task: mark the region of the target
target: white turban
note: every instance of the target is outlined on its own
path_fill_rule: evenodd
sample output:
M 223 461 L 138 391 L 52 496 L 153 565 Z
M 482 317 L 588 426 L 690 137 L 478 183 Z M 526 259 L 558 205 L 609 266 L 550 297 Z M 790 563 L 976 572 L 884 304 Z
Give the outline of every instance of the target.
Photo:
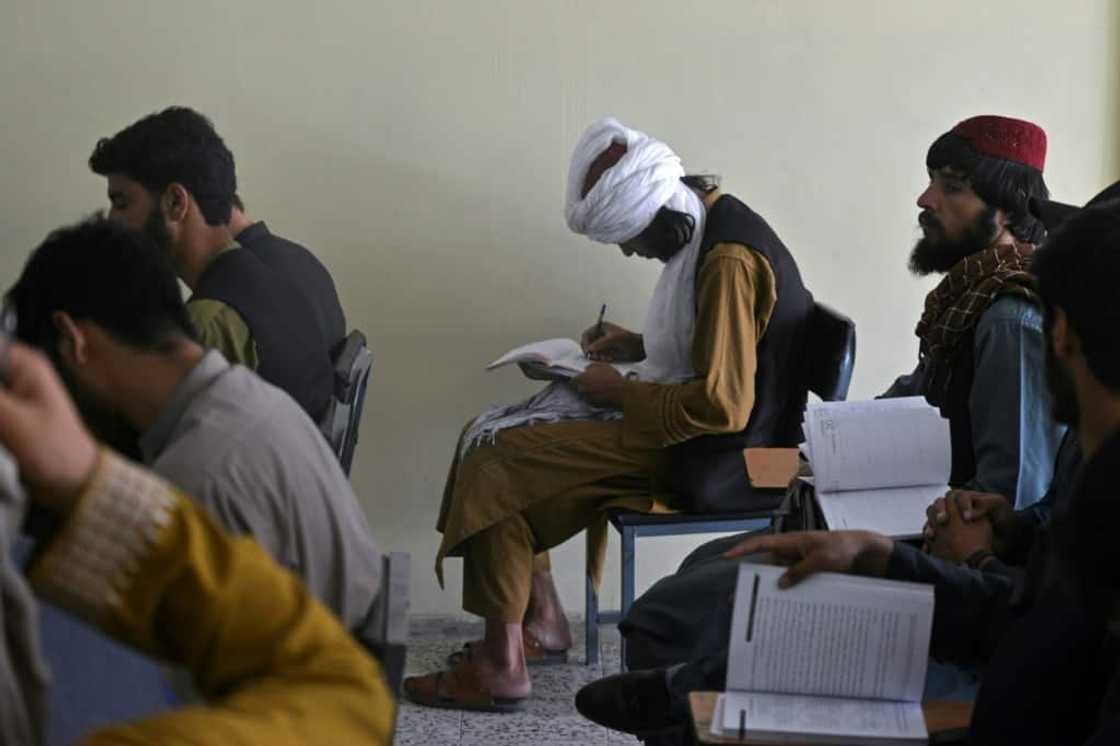
M 566 208 L 566 221 L 571 230 L 601 243 L 622 243 L 635 237 L 650 224 L 658 211 L 674 194 L 684 173 L 679 157 L 664 143 L 641 132 L 628 128 L 613 118 L 605 118 L 591 125 L 579 140 L 572 157 L 568 177 Z M 616 142 L 626 145 L 627 151 L 616 164 L 606 170 L 585 196 L 580 196 L 589 168 L 601 154 Z

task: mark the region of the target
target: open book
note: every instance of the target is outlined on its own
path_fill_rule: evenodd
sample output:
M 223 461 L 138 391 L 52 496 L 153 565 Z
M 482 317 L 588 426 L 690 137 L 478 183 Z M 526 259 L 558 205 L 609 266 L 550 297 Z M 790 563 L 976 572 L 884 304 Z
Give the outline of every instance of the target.
M 810 403 L 805 412 L 805 452 L 812 467 L 817 501 L 829 529 L 869 529 L 897 538 L 918 538 L 925 522 L 925 511 L 930 503 L 947 492 L 951 461 L 951 449 L 948 422 L 920 396 L 869 401 Z
M 717 701 L 711 728 L 714 735 L 736 737 L 743 743 L 924 744 L 928 737 L 920 702 L 925 679 L 934 604 L 932 587 L 919 584 L 826 573 L 813 575 L 791 589 L 780 590 L 776 583 L 785 568 L 747 562 L 740 565 L 731 632 L 726 691 Z
M 568 379 L 577 376 L 594 362 L 585 356 L 579 343 L 575 340 L 564 338 L 555 338 L 520 346 L 506 353 L 488 365 L 486 369 L 491 370 L 515 363 L 525 363 L 535 367 L 542 375 L 562 379 Z M 613 366 L 624 376 L 637 371 L 638 363 L 617 363 Z

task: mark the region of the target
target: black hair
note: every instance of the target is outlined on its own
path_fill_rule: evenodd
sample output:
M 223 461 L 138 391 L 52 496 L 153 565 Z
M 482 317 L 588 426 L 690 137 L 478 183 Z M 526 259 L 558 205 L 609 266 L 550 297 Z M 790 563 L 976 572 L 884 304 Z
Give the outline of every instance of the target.
M 180 183 L 190 192 L 209 225 L 223 225 L 229 222 L 232 202 L 236 189 L 235 159 L 207 118 L 194 110 L 184 107 L 171 107 L 141 119 L 111 137 L 99 139 L 89 160 L 91 170 L 102 176 L 119 173 L 141 184 L 151 193 L 158 196 L 172 183 Z
M 57 311 L 65 312 L 76 321 L 87 320 L 95 322 L 120 342 L 146 351 L 170 351 L 183 337 L 194 339 L 194 334 L 168 253 L 158 249 L 148 237 L 117 222 L 96 216 L 73 225 L 54 230 L 30 256 L 18 281 L 7 293 L 6 303 L 16 316 L 16 337 L 29 344 L 53 352 L 60 337 L 51 317 Z
M 231 205 L 239 210 L 243 212 L 245 211 L 245 206 L 242 199 L 239 195 L 235 193 L 231 199 Z
M 1046 330 L 1051 328 L 1055 309 L 1061 309 L 1080 339 L 1083 352 L 1090 370 L 1107 387 L 1120 393 L 1120 347 L 1116 343 L 1116 331 L 1120 326 L 1120 293 L 1115 292 L 1120 279 L 1120 202 L 1109 205 L 1084 209 L 1055 230 L 1032 258 L 1032 271 L 1038 279 L 1039 292 L 1045 309 Z
M 960 135 L 948 132 L 938 138 L 929 149 L 926 160 L 927 168 L 932 171 L 948 168 L 958 172 L 967 179 L 978 196 L 990 206 L 1004 210 L 1008 216 L 1008 227 L 1018 241 L 1039 244 L 1045 236 L 1045 227 L 1029 210 L 1030 199 L 1048 199 L 1049 193 L 1041 171 L 1028 165 L 979 153 Z
M 680 178 L 681 182 L 705 195 L 711 193 L 719 188 L 721 181 L 721 176 L 714 174 L 689 174 Z
M 651 222 L 635 239 L 650 247 L 654 247 L 656 255 L 666 259 L 690 241 L 695 230 L 695 219 L 691 214 L 666 207 L 661 207 Z M 705 195 L 719 188 L 720 176 L 711 174 L 697 174 L 681 177 L 681 182 Z

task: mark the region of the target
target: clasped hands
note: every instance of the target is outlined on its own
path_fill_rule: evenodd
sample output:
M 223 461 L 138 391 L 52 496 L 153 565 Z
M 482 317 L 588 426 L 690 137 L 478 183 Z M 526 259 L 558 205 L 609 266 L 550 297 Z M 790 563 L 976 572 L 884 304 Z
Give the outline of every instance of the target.
M 962 562 L 982 550 L 1000 553 L 1005 549 L 1013 531 L 1016 519 L 1013 509 L 1007 499 L 1001 495 L 964 490 L 951 490 L 948 494 L 934 501 L 927 509 L 927 522 L 923 529 L 924 549 L 934 556 L 953 562 Z

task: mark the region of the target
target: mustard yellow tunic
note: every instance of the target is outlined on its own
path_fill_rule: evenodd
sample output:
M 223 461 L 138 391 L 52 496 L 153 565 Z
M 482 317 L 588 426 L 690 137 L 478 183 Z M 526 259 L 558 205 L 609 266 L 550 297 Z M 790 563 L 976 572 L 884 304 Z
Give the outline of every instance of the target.
M 715 245 L 705 258 L 698 277 L 696 329 L 691 353 L 696 379 L 676 385 L 626 381 L 622 420 L 610 422 L 571 422 L 525 426 L 499 432 L 494 443 L 475 446 L 460 463 L 453 460 L 436 528 L 444 535 L 436 560 L 436 574 L 443 583 L 442 562 L 445 556 L 464 556 L 464 609 L 485 616 L 519 622 L 527 596 L 532 564 L 526 566 L 517 547 L 526 542 L 541 553 L 589 527 L 589 551 L 596 582 L 600 573 L 606 540 L 605 508 L 618 507 L 655 512 L 672 510 L 675 502 L 665 487 L 666 447 L 702 434 L 742 431 L 753 409 L 756 348 L 776 303 L 775 278 L 765 258 L 743 245 L 727 243 Z M 512 516 L 521 516 L 524 526 L 506 525 Z M 705 200 L 709 206 L 720 196 L 717 191 Z
M 325 607 L 312 598 L 296 577 L 278 567 L 251 538 L 228 536 L 200 507 L 149 472 L 105 450 L 96 471 L 59 534 L 33 564 L 29 575 L 36 591 L 130 646 L 189 668 L 208 706 L 183 708 L 147 719 L 100 730 L 84 741 L 89 746 L 224 744 L 243 746 L 305 746 L 309 744 L 388 744 L 391 740 L 395 705 L 376 661 L 369 657 Z

